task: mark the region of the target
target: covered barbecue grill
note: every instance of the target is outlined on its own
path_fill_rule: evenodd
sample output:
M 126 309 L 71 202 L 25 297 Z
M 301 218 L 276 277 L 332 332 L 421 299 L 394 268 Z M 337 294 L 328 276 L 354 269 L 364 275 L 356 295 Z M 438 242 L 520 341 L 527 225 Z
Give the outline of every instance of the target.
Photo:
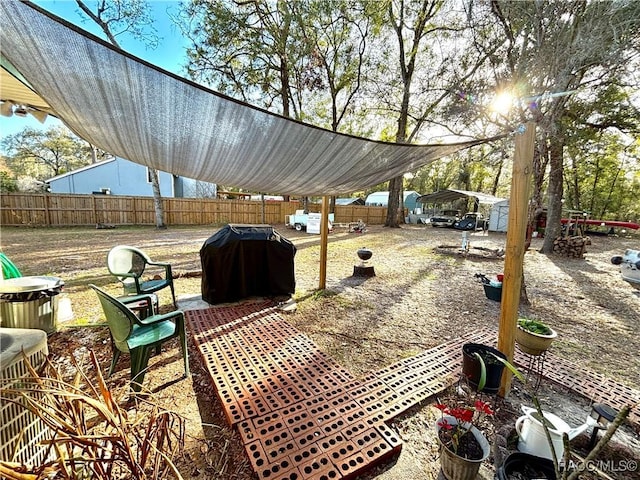
M 204 242 L 200 252 L 202 268 L 202 299 L 210 304 L 235 301 L 254 296 L 264 296 L 268 297 L 293 294 L 295 290 L 294 258 L 297 248 L 269 225 L 245 225 L 231 224 L 224 227 Z

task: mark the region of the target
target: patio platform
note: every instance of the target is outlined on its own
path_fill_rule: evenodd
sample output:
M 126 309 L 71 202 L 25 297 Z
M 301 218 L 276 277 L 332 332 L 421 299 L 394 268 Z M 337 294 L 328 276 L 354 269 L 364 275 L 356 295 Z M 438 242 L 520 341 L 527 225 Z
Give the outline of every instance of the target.
M 457 338 L 358 379 L 324 353 L 306 336 L 282 318 L 278 309 L 267 302 L 256 302 L 186 311 L 187 325 L 208 369 L 229 423 L 237 427 L 254 470 L 260 479 L 310 479 L 327 480 L 356 477 L 399 452 L 402 446 L 400 438 L 386 423 L 420 402 L 441 392 L 459 379 L 461 364 L 460 351 L 464 343 L 471 342 L 495 345 L 498 331 L 492 327 L 468 336 Z M 639 402 L 640 393 L 547 353 L 544 376 L 596 401 L 602 401 L 615 408 Z M 527 364 L 523 355 L 516 355 L 516 363 Z M 638 424 L 638 411 L 633 411 L 630 420 Z

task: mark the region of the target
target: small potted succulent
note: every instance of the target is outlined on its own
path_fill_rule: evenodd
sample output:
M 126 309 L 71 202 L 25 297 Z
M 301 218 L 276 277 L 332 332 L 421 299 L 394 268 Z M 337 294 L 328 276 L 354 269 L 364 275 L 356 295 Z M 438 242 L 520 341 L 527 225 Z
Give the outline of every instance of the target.
M 521 350 L 530 355 L 539 356 L 548 349 L 552 342 L 557 337 L 557 333 L 550 327 L 539 320 L 526 318 L 518 318 L 515 340 Z

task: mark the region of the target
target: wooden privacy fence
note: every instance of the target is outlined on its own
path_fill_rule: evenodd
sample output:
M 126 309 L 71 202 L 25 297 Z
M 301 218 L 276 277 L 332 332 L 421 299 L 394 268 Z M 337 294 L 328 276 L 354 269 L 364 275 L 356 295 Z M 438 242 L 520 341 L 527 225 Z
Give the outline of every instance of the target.
M 153 198 L 146 197 L 103 195 L 49 194 L 31 194 L 12 193 L 1 195 L 1 226 L 59 226 L 108 225 L 155 225 L 155 215 Z M 265 202 L 263 215 L 262 202 L 245 200 L 227 200 L 192 198 L 163 198 L 166 225 L 197 225 L 234 223 L 241 224 L 281 224 L 285 222 L 285 216 L 293 213 L 301 207 L 298 202 Z M 350 206 L 336 205 L 335 210 L 335 223 L 346 223 L 361 220 L 368 224 L 383 224 L 386 218 L 386 207 Z M 308 209 L 313 212 L 320 212 L 320 205 L 312 204 Z

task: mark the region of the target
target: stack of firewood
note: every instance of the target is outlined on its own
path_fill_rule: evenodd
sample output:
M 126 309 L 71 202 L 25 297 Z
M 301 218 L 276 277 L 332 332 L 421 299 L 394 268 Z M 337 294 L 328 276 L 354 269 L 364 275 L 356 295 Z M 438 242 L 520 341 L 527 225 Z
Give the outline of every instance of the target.
M 572 258 L 578 258 L 583 259 L 586 251 L 586 245 L 590 244 L 590 240 L 589 237 L 575 236 L 569 237 L 558 237 L 554 240 L 553 251 L 555 253 Z

